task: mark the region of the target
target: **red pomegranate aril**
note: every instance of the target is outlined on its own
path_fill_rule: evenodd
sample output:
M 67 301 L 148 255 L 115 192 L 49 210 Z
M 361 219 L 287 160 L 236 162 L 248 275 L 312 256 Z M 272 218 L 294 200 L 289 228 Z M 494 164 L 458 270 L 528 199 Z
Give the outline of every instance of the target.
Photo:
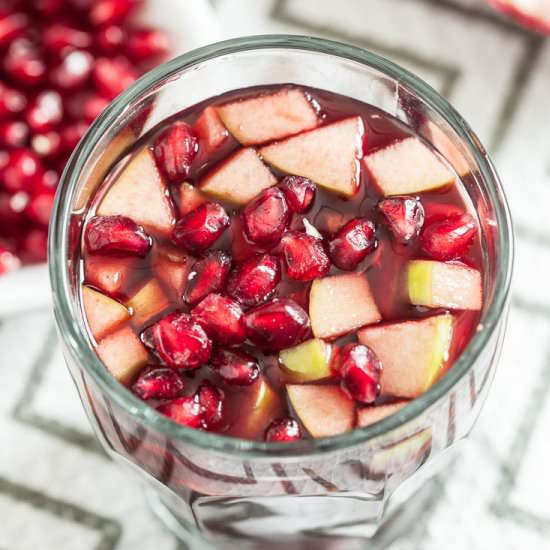
M 56 126 L 62 121 L 63 113 L 62 97 L 55 91 L 49 89 L 38 94 L 29 104 L 25 112 L 25 120 L 30 129 L 35 132 L 45 132 L 50 130 Z
M 15 148 L 6 153 L 6 161 L 0 161 L 0 182 L 7 191 L 13 194 L 22 191 L 30 192 L 35 182 L 43 173 L 42 165 L 37 155 L 29 149 L 25 148 Z
M 288 298 L 272 299 L 272 301 L 248 311 L 245 317 L 246 330 L 248 338 L 262 349 L 277 351 L 297 344 L 310 337 L 310 323 L 308 315 L 296 302 Z
M 55 129 L 44 133 L 35 133 L 32 137 L 30 143 L 32 148 L 42 159 L 51 160 L 56 158 L 63 153 L 64 145 L 61 136 Z
M 65 9 L 65 0 L 33 0 L 33 6 L 34 10 L 40 15 L 47 18 L 50 18 L 58 14 L 63 9 Z
M 69 51 L 58 64 L 51 68 L 49 76 L 50 82 L 54 87 L 63 91 L 73 91 L 84 86 L 91 74 L 94 66 L 94 59 L 90 53 L 79 50 Z
M 200 259 L 195 262 L 188 276 L 187 286 L 184 295 L 184 301 L 190 305 L 195 305 L 212 293 L 219 293 L 224 289 L 231 266 L 231 259 L 229 255 L 222 251 L 216 250 L 207 253 Z
M 14 230 L 19 230 L 21 225 L 25 220 L 23 213 L 29 199 L 29 195 L 24 192 L 20 192 L 13 195 L 2 191 L 0 191 L 0 227 L 5 233 L 13 234 Z
M 130 59 L 137 63 L 149 62 L 153 62 L 166 56 L 170 49 L 170 41 L 166 33 L 154 28 L 139 28 L 130 32 L 127 42 L 127 53 Z
M 339 358 L 339 372 L 342 378 L 342 386 L 351 398 L 362 403 L 368 404 L 374 402 L 379 395 L 381 390 L 380 381 L 382 366 L 378 358 L 372 349 L 366 346 L 358 344 L 347 344 L 341 351 Z
M 10 251 L 0 245 L 0 275 L 4 274 L 10 271 L 12 271 L 20 267 L 20 261 L 18 257 Z
M 31 263 L 38 262 L 44 262 L 47 258 L 47 253 L 48 231 L 44 228 L 33 228 L 20 236 L 18 247 L 19 252 L 23 261 Z
M 25 109 L 27 102 L 25 95 L 18 90 L 6 86 L 2 83 L 0 83 L 0 119 L 21 113 Z
M 98 0 L 93 3 L 89 15 L 89 19 L 92 24 L 98 27 L 122 22 L 139 4 L 140 2 L 136 0 Z
M 418 198 L 410 197 L 393 197 L 379 201 L 378 208 L 384 219 L 387 227 L 396 242 L 406 244 L 416 239 L 421 231 L 424 221 L 424 210 L 422 204 Z
M 472 244 L 477 233 L 477 226 L 473 216 L 468 213 L 464 213 L 440 221 L 436 221 L 424 227 L 421 236 L 421 247 L 423 252 L 435 260 L 444 261 L 463 258 Z
M 172 234 L 172 238 L 175 243 L 191 253 L 202 253 L 216 241 L 230 224 L 230 219 L 227 213 L 222 206 L 217 203 L 209 202 L 201 205 L 178 220 L 175 226 Z
M 109 100 L 99 95 L 95 94 L 87 94 L 83 99 L 81 106 L 81 115 L 84 120 L 90 125 L 101 113 L 109 103 Z
M 102 55 L 110 56 L 112 55 L 119 54 L 124 48 L 127 41 L 127 37 L 125 29 L 118 25 L 111 25 L 99 28 L 95 34 L 95 43 L 97 48 Z
M 285 197 L 281 190 L 275 186 L 264 191 L 243 209 L 244 228 L 249 239 L 255 243 L 264 244 L 277 243 L 281 238 L 289 220 L 289 212 Z
M 462 215 L 465 211 L 460 207 L 453 204 L 435 203 L 427 203 L 424 207 L 424 226 L 431 225 L 433 222 L 445 220 L 445 219 Z
M 203 415 L 200 404 L 196 398 L 191 396 L 184 396 L 176 399 L 157 408 L 158 412 L 166 416 L 175 422 L 184 426 L 192 428 L 199 428 L 201 425 Z
M 260 304 L 271 298 L 281 278 L 281 271 L 279 259 L 273 255 L 267 254 L 254 256 L 237 264 L 231 272 L 227 285 L 227 293 L 245 306 L 255 306 Z
M 285 234 L 281 241 L 284 261 L 287 273 L 289 278 L 303 282 L 312 280 L 326 275 L 330 269 L 330 261 L 325 251 L 322 240 L 316 238 L 303 232 L 293 231 Z
M 29 24 L 28 16 L 24 13 L 20 12 L 11 12 L 0 8 L 0 48 L 9 45 L 14 40 L 24 34 L 26 29 Z
M 269 442 L 275 442 L 275 443 L 296 441 L 302 439 L 302 432 L 299 423 L 294 419 L 288 417 L 284 418 L 280 418 L 273 421 L 266 430 L 265 435 L 265 440 Z
M 25 87 L 34 87 L 44 81 L 47 73 L 46 63 L 32 43 L 24 38 L 19 38 L 11 43 L 9 48 L 3 57 L 3 62 L 4 70 L 12 80 Z
M 142 333 L 142 339 L 147 346 L 151 347 L 162 361 L 170 367 L 181 369 L 195 369 L 206 363 L 210 356 L 212 344 L 203 328 L 188 314 L 176 311 L 161 319 Z
M 86 249 L 90 254 L 105 254 L 121 256 L 130 256 L 145 257 L 151 248 L 152 244 L 152 240 L 145 230 L 128 217 L 122 216 L 95 216 L 88 221 L 85 231 L 84 238 Z
M 316 187 L 314 183 L 309 179 L 298 176 L 286 176 L 279 184 L 280 189 L 282 190 L 287 201 L 288 206 L 291 211 L 297 213 L 302 213 L 308 210 L 312 203 L 315 197 Z
M 223 416 L 223 396 L 222 392 L 206 379 L 205 381 L 201 383 L 196 392 L 195 399 L 199 405 L 202 418 L 201 424 L 204 429 L 216 428 L 222 422 Z
M 62 141 L 62 144 L 64 152 L 70 154 L 74 149 L 87 130 L 88 125 L 82 121 L 77 122 L 68 124 L 63 126 L 60 132 Z
M 0 146 L 14 148 L 21 147 L 27 142 L 29 135 L 29 129 L 25 122 L 20 121 L 9 120 L 0 122 Z
M 176 122 L 165 129 L 159 134 L 154 143 L 153 152 L 159 169 L 171 183 L 182 182 L 188 175 L 193 161 L 198 151 L 198 139 L 190 127 L 186 124 L 182 122 Z
M 211 293 L 194 308 L 191 313 L 194 320 L 201 325 L 209 337 L 215 342 L 222 345 L 237 345 L 242 343 L 246 340 L 246 335 L 243 312 L 239 304 L 230 298 L 217 294 Z
M 111 58 L 102 57 L 96 59 L 93 68 L 93 78 L 96 88 L 101 94 L 110 99 L 113 99 L 128 87 L 137 79 L 138 75 L 135 69 L 130 65 L 126 59 L 121 57 Z
M 357 265 L 366 258 L 366 256 L 375 250 L 377 244 L 374 224 L 369 220 L 365 218 L 357 218 L 351 220 L 342 227 L 336 234 L 329 244 L 329 248 L 330 258 L 333 264 L 340 269 L 350 271 L 356 269 Z
M 47 228 L 49 223 L 50 216 L 52 209 L 55 195 L 53 193 L 42 193 L 31 196 L 24 210 L 26 216 L 32 221 Z
M 86 49 L 90 47 L 92 43 L 92 38 L 90 34 L 68 23 L 62 22 L 56 22 L 46 27 L 42 35 L 42 43 L 46 50 L 56 56 L 61 56 L 64 50 L 77 49 Z
M 178 372 L 173 369 L 164 367 L 149 367 L 141 372 L 138 378 L 132 386 L 132 391 L 143 400 L 154 399 L 160 400 L 169 399 L 173 399 L 179 396 L 185 388 L 184 383 Z
M 246 386 L 251 384 L 260 376 L 260 367 L 258 361 L 252 356 L 241 351 L 221 349 L 216 349 L 213 353 L 211 359 L 211 364 L 213 368 L 225 382 L 231 385 Z

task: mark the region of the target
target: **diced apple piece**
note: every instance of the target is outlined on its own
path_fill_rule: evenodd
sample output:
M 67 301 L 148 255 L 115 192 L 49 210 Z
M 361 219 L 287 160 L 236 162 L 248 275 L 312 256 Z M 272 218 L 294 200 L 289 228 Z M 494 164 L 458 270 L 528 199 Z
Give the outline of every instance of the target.
M 353 273 L 327 277 L 313 281 L 310 293 L 309 314 L 311 321 L 313 334 L 318 338 L 335 338 L 365 325 L 375 323 L 381 320 L 381 315 L 374 300 L 366 275 L 362 273 Z
M 330 207 L 323 206 L 316 215 L 314 219 L 314 225 L 319 231 L 331 234 L 336 233 L 342 226 L 353 218 L 353 214 L 340 212 Z
M 185 182 L 176 187 L 173 192 L 178 206 L 179 217 L 182 217 L 198 207 L 202 204 L 208 202 L 208 198 L 198 189 L 189 183 Z
M 456 177 L 453 173 L 436 154 L 417 138 L 411 137 L 385 147 L 366 156 L 364 162 L 371 176 L 385 196 L 420 193 L 440 188 L 452 183 Z
M 276 184 L 277 180 L 268 168 L 262 162 L 253 148 L 244 148 L 235 153 L 202 179 L 199 186 L 203 192 L 215 198 L 233 203 L 237 205 L 245 205 L 262 191 Z
M 216 107 L 220 117 L 233 136 L 241 143 L 245 145 L 259 144 L 284 138 L 317 127 L 319 123 L 319 118 L 312 104 L 301 90 L 285 88 L 275 93 L 241 101 L 237 101 Z
M 352 197 L 359 187 L 360 167 L 359 161 L 362 157 L 365 134 L 365 128 L 361 117 L 351 117 L 345 119 L 274 144 L 263 147 L 258 151 L 264 160 L 283 172 L 308 178 L 330 191 L 345 197 Z
M 482 281 L 481 274 L 478 270 L 462 265 L 426 260 L 414 260 L 407 263 L 407 286 L 409 299 L 412 304 L 436 308 L 444 308 L 466 310 L 480 310 L 482 306 Z
M 340 434 L 350 430 L 354 427 L 355 419 L 355 403 L 339 387 L 324 385 L 303 385 L 287 385 L 286 387 L 291 405 L 305 427 L 314 438 L 328 437 Z
M 128 310 L 123 305 L 109 297 L 87 286 L 82 285 L 82 301 L 87 322 L 90 330 L 96 342 L 100 341 L 105 335 L 119 326 L 130 317 Z
M 390 416 L 402 409 L 409 401 L 400 401 L 393 403 L 373 406 L 362 408 L 357 411 L 357 425 L 360 427 L 366 427 L 382 420 L 385 418 Z
M 134 273 L 138 262 L 135 258 L 119 258 L 113 257 L 89 255 L 83 263 L 84 267 L 84 282 L 103 291 L 111 297 L 123 298 L 123 290 L 127 291 L 129 275 Z
M 279 361 L 286 372 L 290 373 L 293 377 L 302 382 L 320 380 L 331 376 L 330 360 L 332 351 L 331 346 L 320 339 L 315 338 L 302 343 L 294 347 L 286 349 L 280 352 L 279 357 Z
M 199 139 L 201 151 L 207 154 L 211 154 L 225 143 L 229 136 L 229 132 L 221 120 L 217 110 L 213 107 L 207 107 L 199 116 L 193 126 L 193 129 Z
M 130 327 L 124 327 L 109 335 L 99 342 L 96 349 L 99 357 L 113 376 L 120 382 L 126 385 L 130 384 L 135 378 L 139 372 L 148 361 L 148 354 L 144 346 Z
M 370 347 L 380 359 L 383 368 L 381 378 L 382 394 L 403 397 L 413 398 L 419 396 L 428 389 L 439 376 L 447 360 L 453 332 L 453 317 L 449 314 L 443 314 L 425 319 L 400 322 L 380 325 L 375 327 L 366 327 L 358 332 L 358 338 L 361 343 Z
M 254 392 L 250 400 L 250 408 L 246 407 L 242 407 L 240 417 L 242 420 L 239 436 L 253 438 L 259 435 L 263 437 L 263 433 L 280 407 L 281 403 L 278 395 L 271 387 L 267 381 L 262 377 L 257 380 L 250 389 Z
M 166 291 L 167 295 L 175 302 L 181 301 L 187 282 L 187 278 L 192 262 L 190 258 L 179 249 L 168 245 L 157 248 L 157 253 L 152 262 L 152 267 L 155 275 L 161 283 Z
M 132 313 L 131 321 L 133 326 L 140 329 L 169 307 L 170 303 L 159 283 L 154 278 L 145 284 L 131 299 L 125 303 Z
M 173 206 L 168 196 L 166 187 L 158 171 L 150 149 L 144 148 L 130 160 L 117 177 L 100 203 L 97 214 L 102 216 L 113 215 L 123 215 L 131 218 L 134 222 L 162 235 L 170 235 L 175 221 L 174 217 Z

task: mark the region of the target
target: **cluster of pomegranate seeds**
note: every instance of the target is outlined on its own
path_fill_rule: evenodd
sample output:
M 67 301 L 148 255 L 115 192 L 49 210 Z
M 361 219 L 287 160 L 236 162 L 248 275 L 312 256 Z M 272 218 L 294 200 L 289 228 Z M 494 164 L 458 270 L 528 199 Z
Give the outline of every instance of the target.
M 46 257 L 47 229 L 57 183 L 69 156 L 89 125 L 111 100 L 147 70 L 167 57 L 170 48 L 169 39 L 163 31 L 135 23 L 135 16 L 143 0 L 103 0 L 92 2 L 80 2 L 73 0 L 1 0 L 0 6 L 0 244 L 24 263 L 44 261 Z

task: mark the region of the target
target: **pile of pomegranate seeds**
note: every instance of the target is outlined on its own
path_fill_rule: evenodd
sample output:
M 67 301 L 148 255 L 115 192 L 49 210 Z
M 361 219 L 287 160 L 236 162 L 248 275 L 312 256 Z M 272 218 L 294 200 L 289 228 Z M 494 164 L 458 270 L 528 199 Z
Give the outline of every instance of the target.
M 0 249 L 4 253 L 0 274 L 21 264 L 46 261 L 47 229 L 56 188 L 67 159 L 89 125 L 111 100 L 142 74 L 167 57 L 170 47 L 168 36 L 158 29 L 138 25 L 134 18 L 144 0 L 0 0 L 0 151 Z M 8 262 L 5 250 L 15 257 Z

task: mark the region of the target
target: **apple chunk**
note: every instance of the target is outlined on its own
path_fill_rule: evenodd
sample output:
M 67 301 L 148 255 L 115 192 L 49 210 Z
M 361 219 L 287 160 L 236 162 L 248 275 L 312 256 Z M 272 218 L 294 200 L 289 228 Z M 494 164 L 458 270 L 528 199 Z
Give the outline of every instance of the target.
M 375 327 L 366 327 L 358 332 L 358 338 L 361 343 L 370 347 L 378 355 L 383 367 L 381 379 L 382 394 L 403 397 L 414 398 L 426 391 L 438 377 L 446 363 L 453 332 L 453 317 L 449 314 L 441 314 L 427 319 L 401 322 L 380 325 Z
M 174 223 L 174 217 L 173 206 L 168 196 L 166 187 L 158 171 L 150 149 L 144 148 L 130 160 L 115 179 L 100 203 L 96 214 L 103 216 L 114 215 L 123 215 L 131 218 L 134 222 L 162 235 L 166 236 L 170 234 Z
M 207 154 L 211 154 L 224 144 L 229 139 L 229 132 L 222 122 L 218 113 L 214 107 L 207 107 L 199 116 L 193 126 L 193 129 L 198 137 L 200 142 L 200 149 Z
M 197 208 L 204 203 L 208 202 L 208 198 L 198 189 L 189 183 L 184 182 L 172 189 L 175 197 L 178 208 L 179 217 L 182 217 Z
M 318 338 L 335 338 L 365 325 L 375 323 L 381 320 L 381 315 L 374 300 L 366 275 L 362 273 L 343 274 L 315 280 L 312 285 L 310 293 L 309 314 L 311 321 L 313 334 Z
M 416 260 L 408 262 L 406 270 L 407 276 L 407 287 L 409 299 L 412 304 L 436 308 L 444 308 L 466 310 L 480 310 L 482 306 L 482 281 L 481 274 L 478 270 L 462 265 L 426 260 Z
M 313 106 L 302 90 L 285 88 L 272 94 L 264 95 L 246 100 L 233 102 L 217 107 L 218 114 L 227 128 L 238 141 L 245 145 L 259 144 L 284 138 L 316 127 L 319 123 L 319 119 Z
M 281 407 L 281 401 L 278 395 L 265 380 L 262 376 L 250 388 L 252 394 L 248 395 L 244 405 L 240 402 L 240 417 L 242 420 L 239 431 L 239 436 L 253 438 L 263 434 L 263 433 Z
M 286 173 L 308 178 L 330 191 L 345 197 L 352 197 L 358 189 L 360 172 L 360 166 L 359 161 L 362 157 L 365 134 L 365 128 L 361 117 L 352 117 L 336 122 L 261 148 L 259 152 L 266 162 Z
M 159 283 L 154 279 L 149 281 L 140 289 L 136 293 L 131 299 L 126 302 L 126 306 L 132 311 L 132 317 L 131 319 L 132 325 L 140 329 L 169 307 L 170 303 Z
M 115 300 L 87 286 L 82 285 L 82 301 L 88 326 L 96 342 L 101 340 L 107 334 L 119 326 L 130 317 L 128 310 L 121 304 Z
M 385 418 L 390 416 L 402 409 L 409 401 L 404 400 L 393 403 L 373 406 L 362 408 L 357 411 L 357 423 L 359 427 L 366 427 L 382 420 Z
M 262 191 L 276 184 L 277 180 L 267 167 L 262 162 L 253 148 L 245 148 L 236 152 L 203 178 L 198 187 L 205 193 L 215 198 L 227 201 L 237 205 L 245 205 Z
M 120 382 L 126 385 L 132 382 L 143 367 L 147 362 L 149 357 L 147 351 L 142 343 L 130 327 L 124 327 L 104 338 L 98 344 L 96 349 L 99 357 L 113 376 Z
M 284 370 L 293 376 L 297 381 L 313 381 L 327 378 L 331 376 L 330 360 L 332 351 L 331 346 L 320 339 L 315 338 L 302 343 L 294 347 L 286 349 L 280 352 L 279 356 L 279 360 Z
M 109 295 L 111 297 L 122 298 L 128 290 L 129 282 L 133 280 L 132 276 L 136 271 L 139 265 L 139 261 L 134 258 L 122 258 L 114 257 L 89 255 L 83 263 L 84 271 L 84 277 L 85 283 L 97 288 Z
M 385 147 L 366 156 L 364 162 L 371 176 L 385 196 L 420 193 L 440 188 L 452 183 L 455 179 L 455 175 L 436 154 L 417 138 L 411 137 Z
M 355 422 L 355 403 L 339 387 L 324 385 L 306 385 L 287 385 L 286 388 L 290 402 L 295 412 L 310 434 L 316 438 L 328 437 L 343 433 L 352 429 Z

